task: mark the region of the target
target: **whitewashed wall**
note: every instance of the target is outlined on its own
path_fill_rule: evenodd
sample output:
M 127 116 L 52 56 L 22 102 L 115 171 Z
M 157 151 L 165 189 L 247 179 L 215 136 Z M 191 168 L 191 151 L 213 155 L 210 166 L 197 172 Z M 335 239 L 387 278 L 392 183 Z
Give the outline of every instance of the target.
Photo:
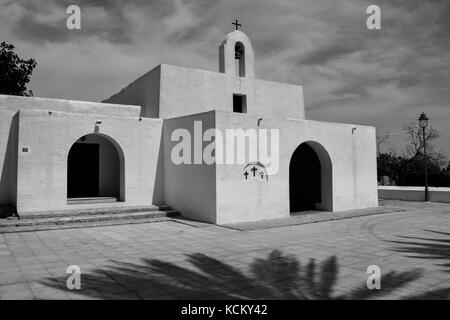
M 20 110 L 19 117 L 18 159 L 17 184 L 17 208 L 19 213 L 33 211 L 62 210 L 71 208 L 67 204 L 67 157 L 71 146 L 82 136 L 94 132 L 102 135 L 115 142 L 121 149 L 124 155 L 125 174 L 124 181 L 125 205 L 150 205 L 154 202 L 162 200 L 154 198 L 154 194 L 159 194 L 156 177 L 160 147 L 162 127 L 162 120 L 156 119 L 140 119 L 136 116 L 132 117 L 123 116 L 119 117 L 103 114 L 86 114 L 71 112 L 53 111 L 50 116 L 47 110 Z M 96 129 L 95 125 L 97 120 L 101 120 L 102 124 Z M 28 152 L 22 152 L 22 148 L 28 148 Z

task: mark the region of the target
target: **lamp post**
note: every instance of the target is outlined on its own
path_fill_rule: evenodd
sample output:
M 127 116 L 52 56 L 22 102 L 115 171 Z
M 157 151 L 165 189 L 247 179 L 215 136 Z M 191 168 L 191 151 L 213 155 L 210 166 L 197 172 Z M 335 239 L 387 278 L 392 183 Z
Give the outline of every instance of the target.
M 427 117 L 425 113 L 422 112 L 418 120 L 419 122 L 420 127 L 422 128 L 423 140 L 424 163 L 425 175 L 425 201 L 429 201 L 428 179 L 427 174 L 427 161 L 426 140 L 426 129 L 428 125 L 429 118 Z

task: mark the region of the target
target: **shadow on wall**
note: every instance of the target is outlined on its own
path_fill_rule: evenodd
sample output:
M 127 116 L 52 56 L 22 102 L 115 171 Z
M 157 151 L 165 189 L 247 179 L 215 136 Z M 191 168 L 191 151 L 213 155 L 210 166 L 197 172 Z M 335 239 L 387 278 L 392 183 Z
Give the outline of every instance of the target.
M 153 191 L 153 198 L 152 196 L 153 201 L 152 205 L 161 205 L 165 204 L 165 201 L 163 196 L 164 192 L 164 180 L 163 176 L 164 172 L 163 173 L 164 167 L 164 151 L 163 147 L 164 143 L 164 132 L 165 131 L 161 130 L 161 134 L 159 146 L 158 162 L 157 163 L 156 173 Z
M 3 163 L 0 167 L 1 168 L 0 183 L 0 218 L 5 218 L 11 216 L 17 216 L 16 208 L 15 208 L 17 193 L 17 143 L 18 135 L 19 113 L 17 112 L 12 118 L 6 149 L 5 156 Z
M 107 269 L 96 269 L 89 273 L 82 273 L 81 280 L 82 289 L 76 292 L 95 298 L 118 299 L 128 298 L 161 299 L 165 298 L 176 299 L 370 299 L 385 296 L 419 278 L 422 273 L 418 268 L 407 272 L 390 272 L 381 278 L 382 290 L 368 290 L 365 281 L 359 286 L 344 294 L 334 294 L 334 288 L 338 279 L 338 265 L 337 258 L 333 255 L 318 265 L 312 258 L 306 265 L 302 265 L 293 255 L 285 255 L 276 249 L 264 259 L 255 259 L 249 266 L 249 275 L 242 273 L 239 269 L 203 254 L 198 253 L 187 255 L 187 261 L 191 264 L 190 268 L 180 267 L 173 263 L 152 259 L 143 259 L 141 264 L 137 264 L 113 261 L 114 265 Z M 437 298 L 449 294 L 450 289 L 441 289 L 406 298 L 415 299 Z M 55 288 L 65 288 L 66 278 L 50 278 L 43 281 L 44 285 Z
M 450 233 L 430 230 L 423 230 L 430 233 L 440 238 L 426 238 L 406 236 L 397 236 L 400 238 L 405 239 L 405 241 L 388 241 L 402 246 L 391 249 L 393 251 L 402 253 L 411 258 L 416 258 L 438 260 L 437 266 L 444 267 L 446 272 L 450 272 Z

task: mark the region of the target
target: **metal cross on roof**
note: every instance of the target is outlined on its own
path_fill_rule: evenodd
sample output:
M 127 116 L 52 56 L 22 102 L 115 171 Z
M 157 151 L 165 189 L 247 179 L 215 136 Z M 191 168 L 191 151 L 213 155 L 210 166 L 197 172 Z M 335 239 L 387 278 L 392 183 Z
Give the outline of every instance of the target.
M 236 19 L 237 20 L 233 23 L 231 24 L 235 25 L 236 30 L 238 30 L 239 27 L 243 25 L 239 24 L 238 20 Z

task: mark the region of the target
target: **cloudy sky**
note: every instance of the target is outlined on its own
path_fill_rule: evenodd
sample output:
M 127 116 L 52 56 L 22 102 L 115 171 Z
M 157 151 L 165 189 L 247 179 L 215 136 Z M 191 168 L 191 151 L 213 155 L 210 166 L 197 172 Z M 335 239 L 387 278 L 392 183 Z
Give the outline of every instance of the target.
M 16 51 L 25 58 L 35 58 L 38 63 L 30 87 L 36 96 L 98 101 L 108 97 L 156 65 L 165 63 L 218 71 L 218 45 L 227 33 L 233 30 L 232 21 L 237 17 L 243 24 L 243 31 L 250 37 L 256 52 L 256 77 L 264 79 L 304 85 L 305 100 L 308 119 L 375 125 L 379 133 L 390 132 L 390 143 L 398 147 L 404 143 L 402 125 L 417 118 L 421 111 L 425 111 L 432 119 L 433 126 L 443 133 L 437 144 L 450 156 L 450 0 L 175 0 L 70 0 L 0 0 L 0 40 L 16 45 Z M 366 9 L 371 3 L 381 6 L 382 30 L 368 30 L 366 26 Z M 66 25 L 66 9 L 72 3 L 81 7 L 82 30 L 67 30 Z

